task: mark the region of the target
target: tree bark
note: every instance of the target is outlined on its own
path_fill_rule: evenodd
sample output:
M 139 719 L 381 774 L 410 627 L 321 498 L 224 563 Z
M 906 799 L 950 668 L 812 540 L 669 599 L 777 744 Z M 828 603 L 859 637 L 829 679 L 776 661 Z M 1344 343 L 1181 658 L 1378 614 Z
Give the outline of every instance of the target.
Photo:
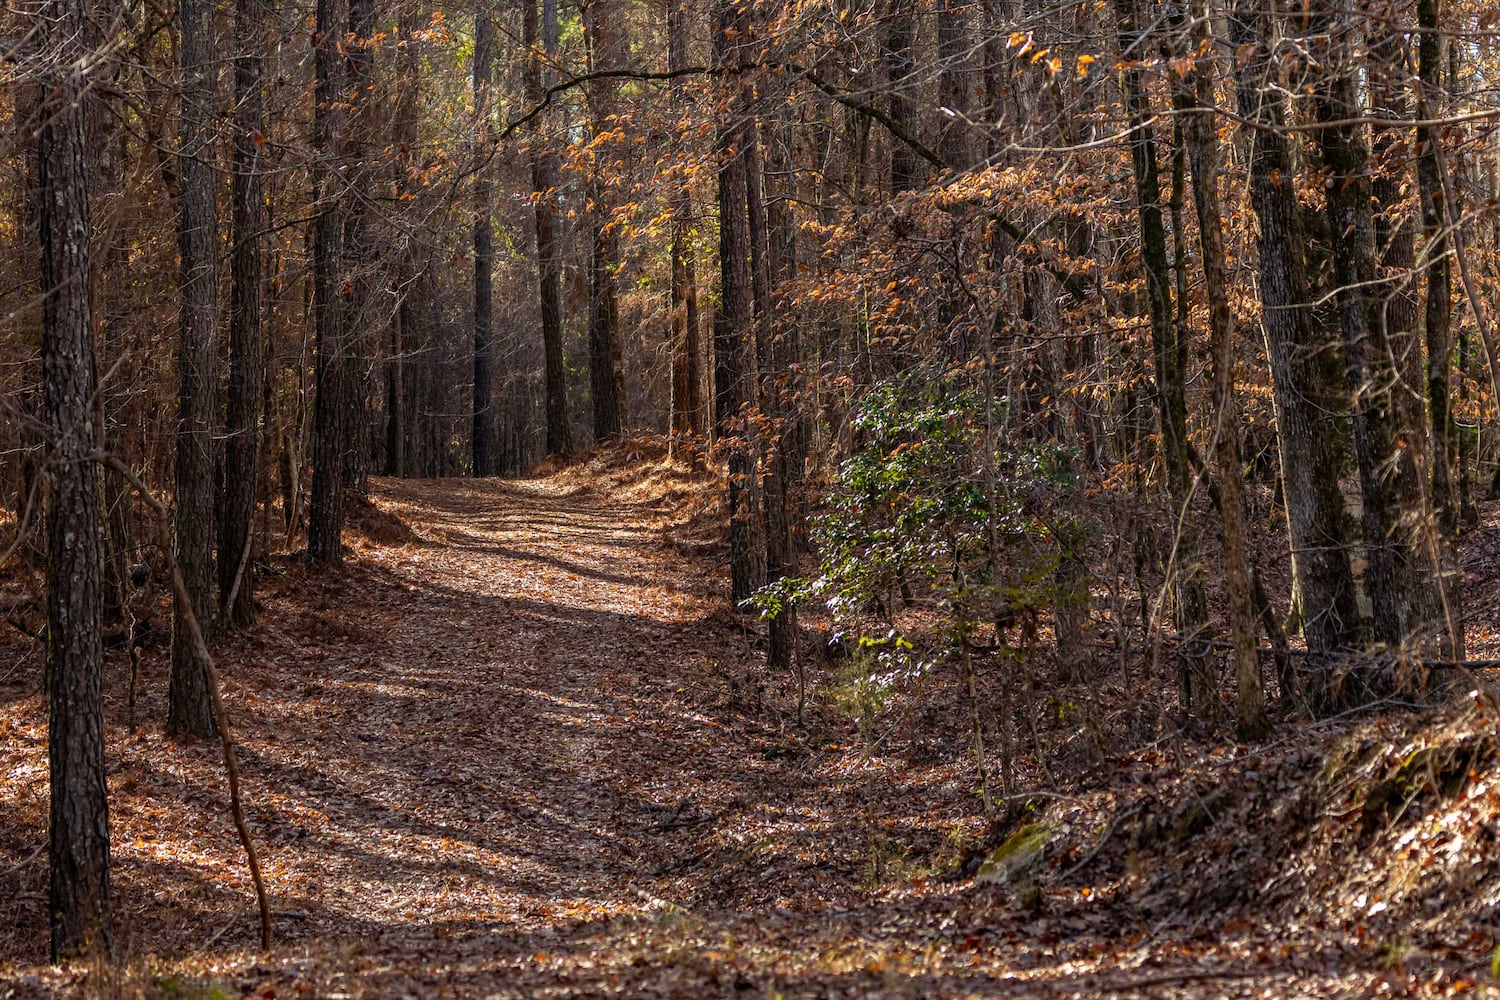
M 374 278 L 379 254 L 371 233 L 369 210 L 373 173 L 371 165 L 376 133 L 374 89 L 372 69 L 375 40 L 374 0 L 348 0 L 346 30 L 343 42 L 345 60 L 343 129 L 336 139 L 336 159 L 344 179 L 342 254 L 342 276 L 339 289 L 345 356 L 341 368 L 344 384 L 341 401 L 344 408 L 341 423 L 342 472 L 345 490 L 367 495 L 371 442 L 369 410 L 369 359 L 373 356 L 372 313 Z
M 1415 263 L 1416 229 L 1406 210 L 1405 195 L 1412 173 L 1412 146 L 1404 126 L 1372 126 L 1370 191 L 1373 197 L 1373 234 L 1378 253 L 1378 273 L 1384 283 L 1379 290 L 1394 377 L 1391 389 L 1394 413 L 1407 443 L 1404 450 L 1418 470 L 1425 466 L 1425 418 L 1423 392 L 1423 348 L 1418 324 L 1417 268 Z M 1411 117 L 1410 76 L 1406 68 L 1406 54 L 1398 0 L 1373 0 L 1365 64 L 1371 116 L 1393 120 Z
M 1230 44 L 1246 55 L 1237 59 L 1236 91 L 1239 114 L 1262 128 L 1247 126 L 1251 204 L 1259 223 L 1257 243 L 1262 320 L 1272 377 L 1278 441 L 1291 546 L 1295 604 L 1310 654 L 1309 666 L 1315 675 L 1328 667 L 1330 657 L 1356 642 L 1361 627 L 1347 545 L 1344 506 L 1338 484 L 1339 460 L 1338 436 L 1329 412 L 1339 395 L 1326 378 L 1325 355 L 1338 350 L 1315 332 L 1303 254 L 1306 238 L 1295 190 L 1293 165 L 1285 133 L 1284 99 L 1265 38 L 1268 16 L 1254 0 L 1236 0 L 1230 19 Z
M 673 196 L 670 251 L 671 283 L 670 298 L 672 333 L 672 397 L 671 428 L 674 436 L 699 436 L 704 430 L 697 291 L 696 256 L 689 243 L 692 226 L 692 189 L 689 181 L 684 180 Z M 683 0 L 667 0 L 668 38 L 668 70 L 679 71 L 687 65 L 686 47 L 688 24 Z M 684 107 L 680 81 L 674 80 L 671 86 L 674 110 Z
M 495 417 L 492 399 L 493 367 L 492 318 L 492 275 L 494 259 L 490 172 L 484 161 L 491 154 L 490 121 L 490 84 L 494 37 L 489 0 L 476 0 L 474 7 L 475 35 L 473 62 L 473 93 L 476 122 L 476 157 L 479 161 L 474 192 L 475 208 L 473 251 L 472 463 L 474 476 L 495 475 Z
M 1403 426 L 1396 397 L 1398 374 L 1384 301 L 1388 293 L 1377 272 L 1369 152 L 1357 125 L 1337 123 L 1361 117 L 1351 11 L 1339 0 L 1322 0 L 1314 6 L 1314 22 L 1330 32 L 1329 62 L 1316 95 L 1317 117 L 1324 126 L 1315 135 L 1329 177 L 1325 189 L 1340 323 L 1354 413 L 1355 442 L 1362 496 L 1362 526 L 1368 562 L 1367 579 L 1376 637 L 1393 649 L 1404 649 L 1410 641 L 1424 647 L 1432 637 L 1439 602 L 1433 590 L 1435 575 L 1416 540 L 1424 510 L 1422 487 L 1413 451 L 1417 436 Z
M 619 255 L 618 238 L 612 226 L 610 176 L 615 155 L 606 143 L 596 142 L 600 136 L 612 130 L 618 84 L 614 79 L 597 80 L 589 87 L 589 102 L 596 145 L 589 183 L 591 249 L 588 262 L 590 375 L 594 437 L 597 442 L 620 437 L 626 423 L 626 405 L 616 283 Z M 590 66 L 594 71 L 622 66 L 623 37 L 620 11 L 605 0 L 589 0 L 584 9 Z
M 786 276 L 782 255 L 786 248 L 773 231 L 767 203 L 765 160 L 758 131 L 752 131 L 746 154 L 748 234 L 750 244 L 759 396 L 765 434 L 761 490 L 765 544 L 765 583 L 776 583 L 793 571 L 793 552 L 789 487 L 792 438 L 783 395 L 788 365 L 777 318 L 774 284 Z M 797 631 L 795 607 L 788 605 L 769 621 L 767 664 L 772 670 L 788 670 L 793 664 Z
M 1268 727 L 1257 645 L 1253 590 L 1247 546 L 1235 393 L 1234 318 L 1225 290 L 1231 287 L 1223 239 L 1223 218 L 1218 189 L 1220 162 L 1214 107 L 1215 83 L 1208 43 L 1208 18 L 1202 0 L 1197 0 L 1192 8 L 1193 31 L 1186 40 L 1195 61 L 1189 75 L 1181 84 L 1189 111 L 1183 126 L 1198 222 L 1202 269 L 1209 300 L 1210 355 L 1215 419 L 1213 459 L 1220 500 L 1218 506 L 1222 555 L 1236 688 L 1237 732 L 1244 740 L 1262 735 Z
M 760 486 L 756 453 L 748 424 L 756 402 L 756 366 L 747 157 L 753 135 L 742 95 L 736 95 L 719 126 L 717 145 L 719 161 L 718 175 L 721 306 L 715 324 L 716 394 L 720 435 L 728 440 L 729 494 L 732 602 L 736 610 L 765 581 L 765 550 L 761 533 Z M 717 66 L 737 67 L 741 61 L 746 18 L 734 0 L 724 0 L 715 12 L 714 49 Z
M 91 310 L 90 230 L 85 129 L 86 4 L 81 0 L 48 0 L 41 10 L 42 37 L 49 54 L 39 107 L 38 147 L 40 204 L 41 284 L 45 293 L 42 330 L 43 408 L 51 498 L 48 514 L 47 610 L 48 746 L 50 798 L 49 838 L 51 951 L 54 961 L 87 954 L 105 955 L 109 948 L 110 861 L 101 680 L 103 655 L 99 595 L 100 521 L 97 471 L 87 458 L 96 448 L 100 429 L 94 426 L 95 367 Z
M 1159 174 L 1151 112 L 1137 63 L 1144 58 L 1145 35 L 1139 30 L 1135 0 L 1116 0 L 1119 43 L 1124 63 L 1120 78 L 1131 129 L 1130 146 L 1153 350 L 1155 391 L 1168 489 L 1177 536 L 1173 566 L 1175 619 L 1179 638 L 1179 679 L 1183 708 L 1191 713 L 1213 713 L 1217 703 L 1210 646 L 1207 601 L 1203 583 L 1199 534 L 1194 516 L 1186 509 L 1192 498 L 1193 476 L 1189 455 L 1185 386 L 1187 351 L 1174 317 L 1171 286 L 1172 272 L 1162 215 Z
M 530 152 L 538 268 L 538 289 L 544 360 L 544 381 L 546 424 L 546 449 L 549 454 L 568 455 L 575 448 L 567 411 L 567 393 L 560 284 L 560 264 L 554 167 L 549 155 L 541 146 L 544 116 L 540 116 Z M 524 81 L 526 100 L 532 107 L 540 103 L 543 91 L 542 53 L 538 51 L 538 26 L 536 0 L 523 0 L 523 42 L 527 50 Z M 550 57 L 555 54 L 557 33 L 555 0 L 544 0 L 542 32 L 543 51 Z
M 316 346 L 312 492 L 309 515 L 308 556 L 318 563 L 342 562 L 343 497 L 345 482 L 346 369 L 350 359 L 340 298 L 339 269 L 343 229 L 341 180 L 334 163 L 340 89 L 337 48 L 341 38 L 334 0 L 317 0 L 314 30 L 314 93 L 313 148 L 319 161 L 312 239 L 313 318 L 316 330 Z
M 912 0 L 892 0 L 886 15 L 885 33 L 882 42 L 882 57 L 888 90 L 887 115 L 906 134 L 915 134 L 917 127 L 915 104 L 909 92 L 913 82 L 914 65 L 912 51 L 915 33 L 915 11 Z M 892 141 L 891 146 L 889 182 L 891 194 L 895 195 L 913 189 L 919 180 L 919 164 L 915 152 L 904 142 Z
M 258 489 L 261 443 L 260 414 L 265 383 L 262 319 L 263 276 L 261 235 L 266 226 L 260 159 L 267 126 L 262 89 L 262 50 L 265 43 L 265 0 L 237 0 L 235 10 L 235 101 L 233 147 L 231 288 L 229 364 L 223 492 L 218 544 L 218 578 L 220 603 L 226 620 L 241 627 L 254 622 L 254 562 L 248 559 Z M 233 604 L 225 604 L 233 592 Z
M 192 607 L 210 612 L 215 607 L 213 566 L 215 474 L 214 442 L 218 232 L 213 157 L 214 98 L 211 77 L 211 5 L 203 0 L 183 0 L 179 3 L 181 91 L 179 178 L 180 328 L 178 352 L 178 417 L 175 468 L 175 546 Z M 186 634 L 185 614 L 191 613 L 174 594 L 174 619 L 168 697 L 167 731 L 207 737 L 215 733 L 205 666 Z
M 969 141 L 970 129 L 967 119 L 970 72 L 966 64 L 968 60 L 969 32 L 967 21 L 967 6 L 963 0 L 937 0 L 937 45 L 940 70 L 939 85 L 939 100 L 944 118 L 939 135 L 938 151 L 943 160 L 955 169 L 962 169 L 970 163 Z
M 1452 326 L 1453 300 L 1450 241 L 1446 229 L 1447 208 L 1440 153 L 1441 130 L 1431 126 L 1419 126 L 1416 131 L 1418 185 L 1421 195 L 1422 227 L 1427 263 L 1424 313 L 1426 350 L 1426 395 L 1429 418 L 1428 452 L 1430 464 L 1430 487 L 1440 551 L 1444 605 L 1449 627 L 1443 656 L 1455 660 L 1464 658 L 1464 632 L 1461 623 L 1462 583 L 1454 548 L 1463 510 L 1453 469 L 1457 446 L 1457 429 L 1451 404 L 1454 343 Z M 1442 112 L 1443 40 L 1441 33 L 1440 0 L 1418 0 L 1418 77 L 1416 113 L 1419 120 L 1430 120 Z

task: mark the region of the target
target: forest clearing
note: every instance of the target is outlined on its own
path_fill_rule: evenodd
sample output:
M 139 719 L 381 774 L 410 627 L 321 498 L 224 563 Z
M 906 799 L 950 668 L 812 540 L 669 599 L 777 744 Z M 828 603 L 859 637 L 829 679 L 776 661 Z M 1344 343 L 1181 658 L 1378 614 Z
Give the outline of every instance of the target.
M 1052 791 L 1019 792 L 994 828 L 977 811 L 963 695 L 952 682 L 913 683 L 862 735 L 860 720 L 828 699 L 796 725 L 792 685 L 765 675 L 755 633 L 727 612 L 713 486 L 681 464 L 627 462 L 618 453 L 546 478 L 511 481 L 376 481 L 344 569 L 326 576 L 284 559 L 266 579 L 262 622 L 219 650 L 274 915 L 274 949 L 257 953 L 255 906 L 227 809 L 217 745 L 126 728 L 124 656 L 111 656 L 105 682 L 118 946 L 125 959 L 111 971 L 46 964 L 45 705 L 28 682 L 40 654 L 35 644 L 7 643 L 0 824 L 0 996 L 234 996 L 1115 997 L 1477 996 L 1491 986 L 1500 786 L 1493 700 L 1299 726 L 1282 739 L 1242 747 L 1173 733 L 1134 743 L 1117 719 L 1090 734 L 1103 754 L 1080 767 L 1079 725 L 1041 722 Z M 1003 882 L 976 878 L 978 861 L 1023 830 L 1046 828 L 1036 865 Z M 162 713 L 164 650 L 148 650 L 138 714 Z M 1000 698 L 1003 676 L 988 675 L 981 697 Z M 1063 688 L 1055 700 L 1091 698 L 1084 688 Z

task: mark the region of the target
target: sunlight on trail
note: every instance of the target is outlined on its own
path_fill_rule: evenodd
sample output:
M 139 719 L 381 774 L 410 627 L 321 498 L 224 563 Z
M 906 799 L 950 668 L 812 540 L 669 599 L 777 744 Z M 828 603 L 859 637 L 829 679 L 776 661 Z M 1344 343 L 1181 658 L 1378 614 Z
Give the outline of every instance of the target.
M 223 823 L 213 749 L 121 729 L 119 697 L 110 700 L 117 888 L 133 947 L 147 946 L 181 976 L 241 982 L 296 996 L 830 996 L 1107 996 L 1109 983 L 1145 978 L 1161 954 L 1132 951 L 1137 917 L 1069 889 L 1031 900 L 946 880 L 952 847 L 977 830 L 963 745 L 923 766 L 862 740 L 847 718 L 820 717 L 820 733 L 803 735 L 780 725 L 750 684 L 764 677 L 752 630 L 726 613 L 718 556 L 678 552 L 670 510 L 540 482 L 375 481 L 376 503 L 406 520 L 420 540 L 389 547 L 361 543 L 346 571 L 315 577 L 292 565 L 266 588 L 264 624 L 224 651 L 229 703 L 239 726 L 255 831 L 263 843 L 281 943 L 264 959 L 242 952 L 253 927 L 233 838 Z M 43 733 L 32 706 L 4 721 L 11 746 L 0 759 L 12 788 L 44 786 Z M 1197 964 L 1200 948 L 1186 941 L 1171 960 L 1188 973 L 1127 996 L 1235 995 L 1236 970 Z M 45 924 L 35 888 L 10 905 L 32 937 L 12 937 L 14 966 L 51 990 L 75 981 L 42 967 Z M 3 814 L 38 838 L 45 815 L 21 805 Z M 1264 972 L 1256 989 L 1276 997 L 1280 973 Z

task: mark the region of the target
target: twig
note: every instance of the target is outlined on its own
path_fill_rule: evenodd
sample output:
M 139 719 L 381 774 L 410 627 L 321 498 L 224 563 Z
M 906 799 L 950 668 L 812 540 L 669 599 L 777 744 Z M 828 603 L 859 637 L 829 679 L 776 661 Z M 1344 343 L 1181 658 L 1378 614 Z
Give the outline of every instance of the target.
M 235 576 L 231 587 L 223 603 L 221 611 L 227 614 L 232 611 L 245 578 L 250 559 L 254 537 L 254 529 L 247 530 L 246 537 L 237 565 Z
M 1144 804 L 1138 802 L 1135 806 L 1113 818 L 1089 853 L 1059 876 L 1059 881 L 1065 881 L 1082 869 L 1095 859 L 1120 824 L 1142 810 Z
M 260 914 L 262 950 L 269 950 L 271 945 L 271 913 L 257 853 L 244 817 L 236 753 L 222 698 L 220 681 L 173 550 L 168 510 L 126 463 L 110 453 L 97 453 L 88 457 L 101 462 L 118 473 L 138 494 L 157 516 L 159 550 L 169 570 L 174 592 L 182 607 L 184 620 L 196 655 L 204 667 L 215 722 L 222 746 L 229 788 L 232 817 L 246 856 Z
M 41 855 L 49 846 L 45 843 L 40 846 L 30 855 L 19 862 L 4 869 L 0 869 L 0 876 L 5 876 L 13 873 L 21 869 Z

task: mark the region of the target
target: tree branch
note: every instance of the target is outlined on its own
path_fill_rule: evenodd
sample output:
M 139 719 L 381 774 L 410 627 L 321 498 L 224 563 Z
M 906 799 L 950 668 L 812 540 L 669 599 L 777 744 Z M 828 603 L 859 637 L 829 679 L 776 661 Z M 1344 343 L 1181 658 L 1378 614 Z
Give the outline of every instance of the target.
M 227 772 L 232 817 L 246 856 L 260 914 L 262 950 L 269 950 L 271 945 L 271 917 L 267 894 L 257 853 L 243 813 L 237 758 L 222 698 L 220 681 L 173 549 L 169 515 L 165 505 L 124 461 L 111 453 L 97 453 L 88 457 L 100 462 L 121 476 L 156 514 L 158 533 L 158 547 L 169 571 L 173 589 L 184 611 L 184 618 L 195 653 L 205 667 L 215 723 L 219 733 Z

